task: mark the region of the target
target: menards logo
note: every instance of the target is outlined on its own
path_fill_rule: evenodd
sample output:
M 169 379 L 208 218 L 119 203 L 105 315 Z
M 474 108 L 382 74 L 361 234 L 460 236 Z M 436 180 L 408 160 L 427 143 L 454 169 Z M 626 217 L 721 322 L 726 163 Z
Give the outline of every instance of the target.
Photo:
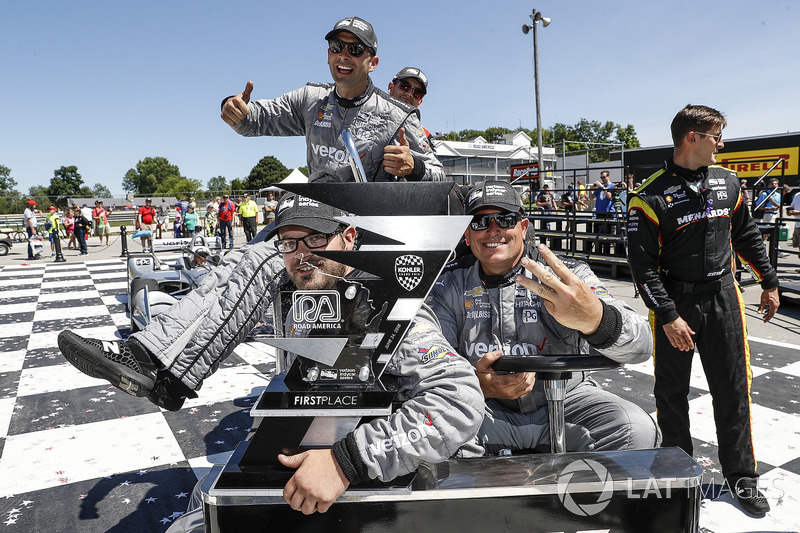
M 782 168 L 785 175 L 798 175 L 798 155 L 800 151 L 799 146 L 773 149 L 736 152 L 723 152 L 717 155 L 717 164 L 738 173 L 739 178 L 760 177 L 776 163 L 781 157 L 785 160 L 773 170 L 770 176 L 780 176 Z

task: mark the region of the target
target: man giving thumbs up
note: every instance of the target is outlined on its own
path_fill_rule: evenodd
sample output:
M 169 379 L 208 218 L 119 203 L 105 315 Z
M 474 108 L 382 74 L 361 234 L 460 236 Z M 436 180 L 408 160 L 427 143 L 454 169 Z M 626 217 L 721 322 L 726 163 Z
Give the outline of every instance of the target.
M 445 179 L 444 171 L 424 135 L 416 108 L 394 99 L 374 86 L 369 75 L 378 66 L 377 41 L 372 25 L 358 17 L 348 17 L 338 22 L 325 38 L 328 42 L 328 64 L 334 83 L 312 83 L 272 100 L 251 100 L 252 82 L 246 84 L 244 91 L 223 101 L 221 118 L 242 136 L 279 136 L 304 135 L 307 143 L 307 161 L 310 181 L 354 181 L 341 134 L 347 128 L 353 135 L 368 181 L 397 181 L 399 177 L 409 181 Z

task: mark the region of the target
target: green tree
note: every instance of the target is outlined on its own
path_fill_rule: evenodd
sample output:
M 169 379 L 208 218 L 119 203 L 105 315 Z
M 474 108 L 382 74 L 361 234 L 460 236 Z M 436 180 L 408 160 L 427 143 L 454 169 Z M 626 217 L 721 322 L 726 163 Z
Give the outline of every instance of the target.
M 165 196 L 169 195 L 180 196 L 184 195 L 188 197 L 194 196 L 199 197 L 203 195 L 202 186 L 201 181 L 178 176 L 170 176 L 159 183 L 155 190 L 148 194 L 156 196 Z
M 273 156 L 265 156 L 259 162 L 251 171 L 246 180 L 246 188 L 256 190 L 266 187 L 279 182 L 289 175 L 290 170 L 281 163 L 278 159 Z
M 641 146 L 633 126 L 630 124 L 624 127 L 617 125 L 616 136 L 616 140 L 624 144 L 625 149 L 639 148 Z
M 209 179 L 207 183 L 207 189 L 210 195 L 218 195 L 222 193 L 229 192 L 229 186 L 225 177 L 221 176 L 217 176 Z
M 112 197 L 111 191 L 104 185 L 100 183 L 96 183 L 90 190 L 90 197 L 99 198 L 108 198 Z
M 122 183 L 124 190 L 142 195 L 148 194 L 152 194 L 170 178 L 176 177 L 180 178 L 180 172 L 178 167 L 169 163 L 167 159 L 163 157 L 147 157 L 137 163 L 136 168 L 127 171 Z
M 81 175 L 77 172 L 77 167 L 73 165 L 68 167 L 63 166 L 54 172 L 54 176 L 51 180 L 50 185 L 47 189 L 47 193 L 49 197 L 57 198 L 59 202 L 63 202 L 67 198 L 71 196 L 77 196 L 81 194 L 81 189 L 83 182 Z
M 48 187 L 42 186 L 33 186 L 29 188 L 28 197 L 32 199 L 38 203 L 40 209 L 45 210 L 50 204 L 55 202 L 55 199 L 50 197 L 48 194 Z
M 15 179 L 11 177 L 11 170 L 7 167 L 0 165 L 0 213 L 12 213 L 21 212 L 24 208 L 21 199 L 21 193 L 16 190 L 17 183 Z
M 298 170 L 302 173 L 307 177 L 309 176 L 309 173 L 307 165 L 302 167 L 298 167 Z
M 17 185 L 17 183 L 15 179 L 11 177 L 11 170 L 7 167 L 0 165 L 0 194 L 4 195 L 14 190 Z
M 631 148 L 640 147 L 633 125 L 622 126 L 610 121 L 603 122 L 597 121 L 591 121 L 583 118 L 573 126 L 558 123 L 553 126 L 553 138 L 552 143 L 557 146 L 566 140 L 565 149 L 567 153 L 574 151 L 589 151 L 589 160 L 593 162 L 608 161 L 609 153 L 613 147 L 600 145 L 604 143 L 624 143 L 625 148 Z
M 248 186 L 247 181 L 236 178 L 231 180 L 230 189 L 231 189 L 230 194 L 233 195 L 241 194 L 243 191 L 248 190 Z

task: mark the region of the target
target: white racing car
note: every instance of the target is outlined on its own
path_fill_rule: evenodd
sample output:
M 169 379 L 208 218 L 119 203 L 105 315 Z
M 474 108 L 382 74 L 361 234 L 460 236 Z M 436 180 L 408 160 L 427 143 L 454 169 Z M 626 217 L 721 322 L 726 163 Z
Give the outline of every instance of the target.
M 177 301 L 199 285 L 206 274 L 219 263 L 220 255 L 212 252 L 204 236 L 197 235 L 181 248 L 182 256 L 174 263 L 163 262 L 153 253 L 129 253 L 127 261 L 128 284 L 127 282 L 128 307 L 131 323 L 131 333 L 141 330 L 157 315 L 163 312 Z

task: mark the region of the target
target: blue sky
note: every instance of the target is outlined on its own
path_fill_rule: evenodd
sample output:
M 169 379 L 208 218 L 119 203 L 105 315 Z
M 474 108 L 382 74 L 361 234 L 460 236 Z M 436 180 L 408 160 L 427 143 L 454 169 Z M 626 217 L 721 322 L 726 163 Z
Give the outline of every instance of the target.
M 478 2 L 474 0 L 351 4 L 318 1 L 230 3 L 203 1 L 0 1 L 0 98 L 4 109 L 0 119 L 0 164 L 9 167 L 23 193 L 32 185 L 47 185 L 58 167 L 76 165 L 86 184 L 104 183 L 113 193 L 121 193 L 124 173 L 146 156 L 164 156 L 184 174 L 205 184 L 210 177 L 243 178 L 264 155 L 274 155 L 289 167 L 305 165 L 305 149 L 301 138 L 241 138 L 218 118 L 221 98 L 242 91 L 247 80 L 255 81 L 254 98 L 272 98 L 312 81 L 330 81 L 323 36 L 339 18 L 357 14 L 374 24 L 378 37 L 380 62 L 372 80 L 384 90 L 394 73 L 407 64 L 421 67 L 431 81 L 422 109 L 423 124 L 431 131 L 535 126 L 531 35 L 520 31 L 535 6 L 553 21 L 539 31 L 540 84 L 543 127 L 586 119 L 633 124 L 643 146 L 669 144 L 668 125 L 677 110 L 687 103 L 705 103 L 727 113 L 727 138 L 800 131 L 800 39 L 800 5 L 792 0 L 739 1 L 557 0 Z

